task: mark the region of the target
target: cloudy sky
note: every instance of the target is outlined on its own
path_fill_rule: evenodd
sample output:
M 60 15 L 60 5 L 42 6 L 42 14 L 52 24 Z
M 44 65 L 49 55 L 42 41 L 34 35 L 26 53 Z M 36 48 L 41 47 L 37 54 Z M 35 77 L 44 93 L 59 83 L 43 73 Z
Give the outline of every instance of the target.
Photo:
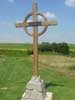
M 0 0 L 0 43 L 32 43 L 33 39 L 33 38 L 29 36 L 25 33 L 23 28 L 19 29 L 15 27 L 15 23 L 19 21 L 23 21 L 25 16 L 32 11 L 32 5 L 33 1 L 36 1 L 38 4 L 38 11 L 43 13 L 48 19 L 49 20 L 55 20 L 59 23 L 58 24 L 57 26 L 52 26 L 48 27 L 48 30 L 43 35 L 39 37 L 39 42 L 60 42 L 75 43 L 75 0 Z M 41 19 L 40 16 L 39 19 Z M 30 32 L 30 29 L 29 30 Z

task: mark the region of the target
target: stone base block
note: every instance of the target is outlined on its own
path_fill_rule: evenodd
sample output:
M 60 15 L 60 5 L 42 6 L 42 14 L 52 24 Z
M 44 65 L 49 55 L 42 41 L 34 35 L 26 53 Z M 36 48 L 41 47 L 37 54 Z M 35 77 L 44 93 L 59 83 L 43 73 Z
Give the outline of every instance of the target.
M 52 100 L 52 93 L 48 93 L 48 91 L 46 94 L 46 92 L 43 80 L 40 79 L 40 77 L 32 77 L 32 78 L 28 83 L 26 87 L 26 90 L 24 94 L 23 95 L 21 100 Z

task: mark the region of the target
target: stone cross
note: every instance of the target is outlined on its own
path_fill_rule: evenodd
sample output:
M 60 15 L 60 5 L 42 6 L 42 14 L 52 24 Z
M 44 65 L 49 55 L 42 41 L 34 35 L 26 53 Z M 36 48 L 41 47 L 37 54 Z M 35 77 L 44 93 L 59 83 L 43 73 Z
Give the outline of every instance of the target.
M 28 14 L 25 18 L 24 22 L 20 23 L 22 22 L 16 24 L 16 28 L 17 26 L 19 28 L 24 27 L 25 32 L 29 34 L 31 36 L 33 36 L 33 44 L 34 58 L 33 56 L 34 62 L 34 69 L 33 67 L 34 71 L 34 76 L 37 77 L 38 75 L 38 36 L 42 35 L 47 29 L 48 26 L 52 26 L 57 25 L 57 22 L 55 21 L 48 21 L 44 14 L 40 13 L 38 13 L 37 8 L 38 10 L 37 5 L 37 3 L 35 2 L 34 1 L 33 5 L 32 9 L 33 8 L 31 13 Z M 28 32 L 27 27 L 33 27 L 33 33 L 32 34 Z M 39 30 L 38 31 L 38 26 L 44 26 L 44 28 L 40 33 L 38 32 Z M 44 21 L 40 22 L 42 21 L 38 21 L 38 15 L 42 17 L 43 17 Z M 28 18 L 31 16 L 33 16 L 33 21 L 32 22 L 28 22 Z

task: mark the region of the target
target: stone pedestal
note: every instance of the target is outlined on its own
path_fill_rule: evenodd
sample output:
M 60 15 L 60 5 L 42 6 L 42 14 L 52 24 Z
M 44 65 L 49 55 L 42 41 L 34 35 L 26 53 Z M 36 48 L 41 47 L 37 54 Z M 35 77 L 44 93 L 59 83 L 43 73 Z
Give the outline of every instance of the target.
M 29 82 L 26 87 L 26 90 L 24 94 L 23 95 L 21 100 L 50 100 L 52 99 L 47 99 L 49 98 L 49 93 L 46 93 L 45 87 L 43 82 L 44 81 L 39 78 L 41 77 L 32 77 L 32 78 Z M 51 95 L 51 94 L 50 93 L 50 95 Z M 48 96 L 48 97 L 47 97 L 47 96 Z

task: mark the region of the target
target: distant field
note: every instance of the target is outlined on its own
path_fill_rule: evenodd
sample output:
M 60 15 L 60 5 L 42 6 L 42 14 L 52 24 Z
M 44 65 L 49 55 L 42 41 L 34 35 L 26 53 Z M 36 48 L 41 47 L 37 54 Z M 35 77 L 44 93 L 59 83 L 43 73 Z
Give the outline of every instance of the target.
M 25 56 L 26 55 L 28 50 L 32 50 L 32 44 L 0 44 L 0 55 L 4 55 L 8 56 L 12 55 L 10 56 Z
M 70 56 L 66 56 L 60 55 L 49 53 L 45 53 L 41 55 L 39 53 L 39 60 L 38 64 L 39 68 L 39 74 L 44 81 L 45 82 L 45 86 L 47 90 L 53 92 L 53 100 L 75 100 L 75 55 L 74 57 Z M 31 78 L 33 74 L 33 56 L 25 55 L 21 53 L 17 53 L 17 56 L 15 56 L 15 53 L 13 56 L 8 53 L 9 55 L 10 56 L 4 55 L 4 53 L 0 55 L 0 100 L 21 100 L 21 97 L 25 90 L 26 85 L 27 83 Z M 9 49 L 17 49 L 32 48 L 32 45 L 28 44 L 0 44 L 0 48 Z M 75 45 L 70 45 L 70 49 L 73 50 L 75 49 Z M 18 55 L 22 55 L 23 56 L 18 56 Z
M 0 43 L 0 48 L 8 48 L 13 49 L 13 48 L 17 49 L 26 48 L 32 48 L 32 44 L 14 44 L 16 43 L 12 44 L 14 43 L 9 44 L 11 43 L 7 44 L 2 43 L 1 45 Z M 70 50 L 75 50 L 75 44 L 70 44 L 69 46 Z
M 26 48 L 27 49 L 32 48 L 32 44 L 14 44 L 10 43 L 12 44 L 0 44 L 0 48 L 9 49 L 22 49 Z

